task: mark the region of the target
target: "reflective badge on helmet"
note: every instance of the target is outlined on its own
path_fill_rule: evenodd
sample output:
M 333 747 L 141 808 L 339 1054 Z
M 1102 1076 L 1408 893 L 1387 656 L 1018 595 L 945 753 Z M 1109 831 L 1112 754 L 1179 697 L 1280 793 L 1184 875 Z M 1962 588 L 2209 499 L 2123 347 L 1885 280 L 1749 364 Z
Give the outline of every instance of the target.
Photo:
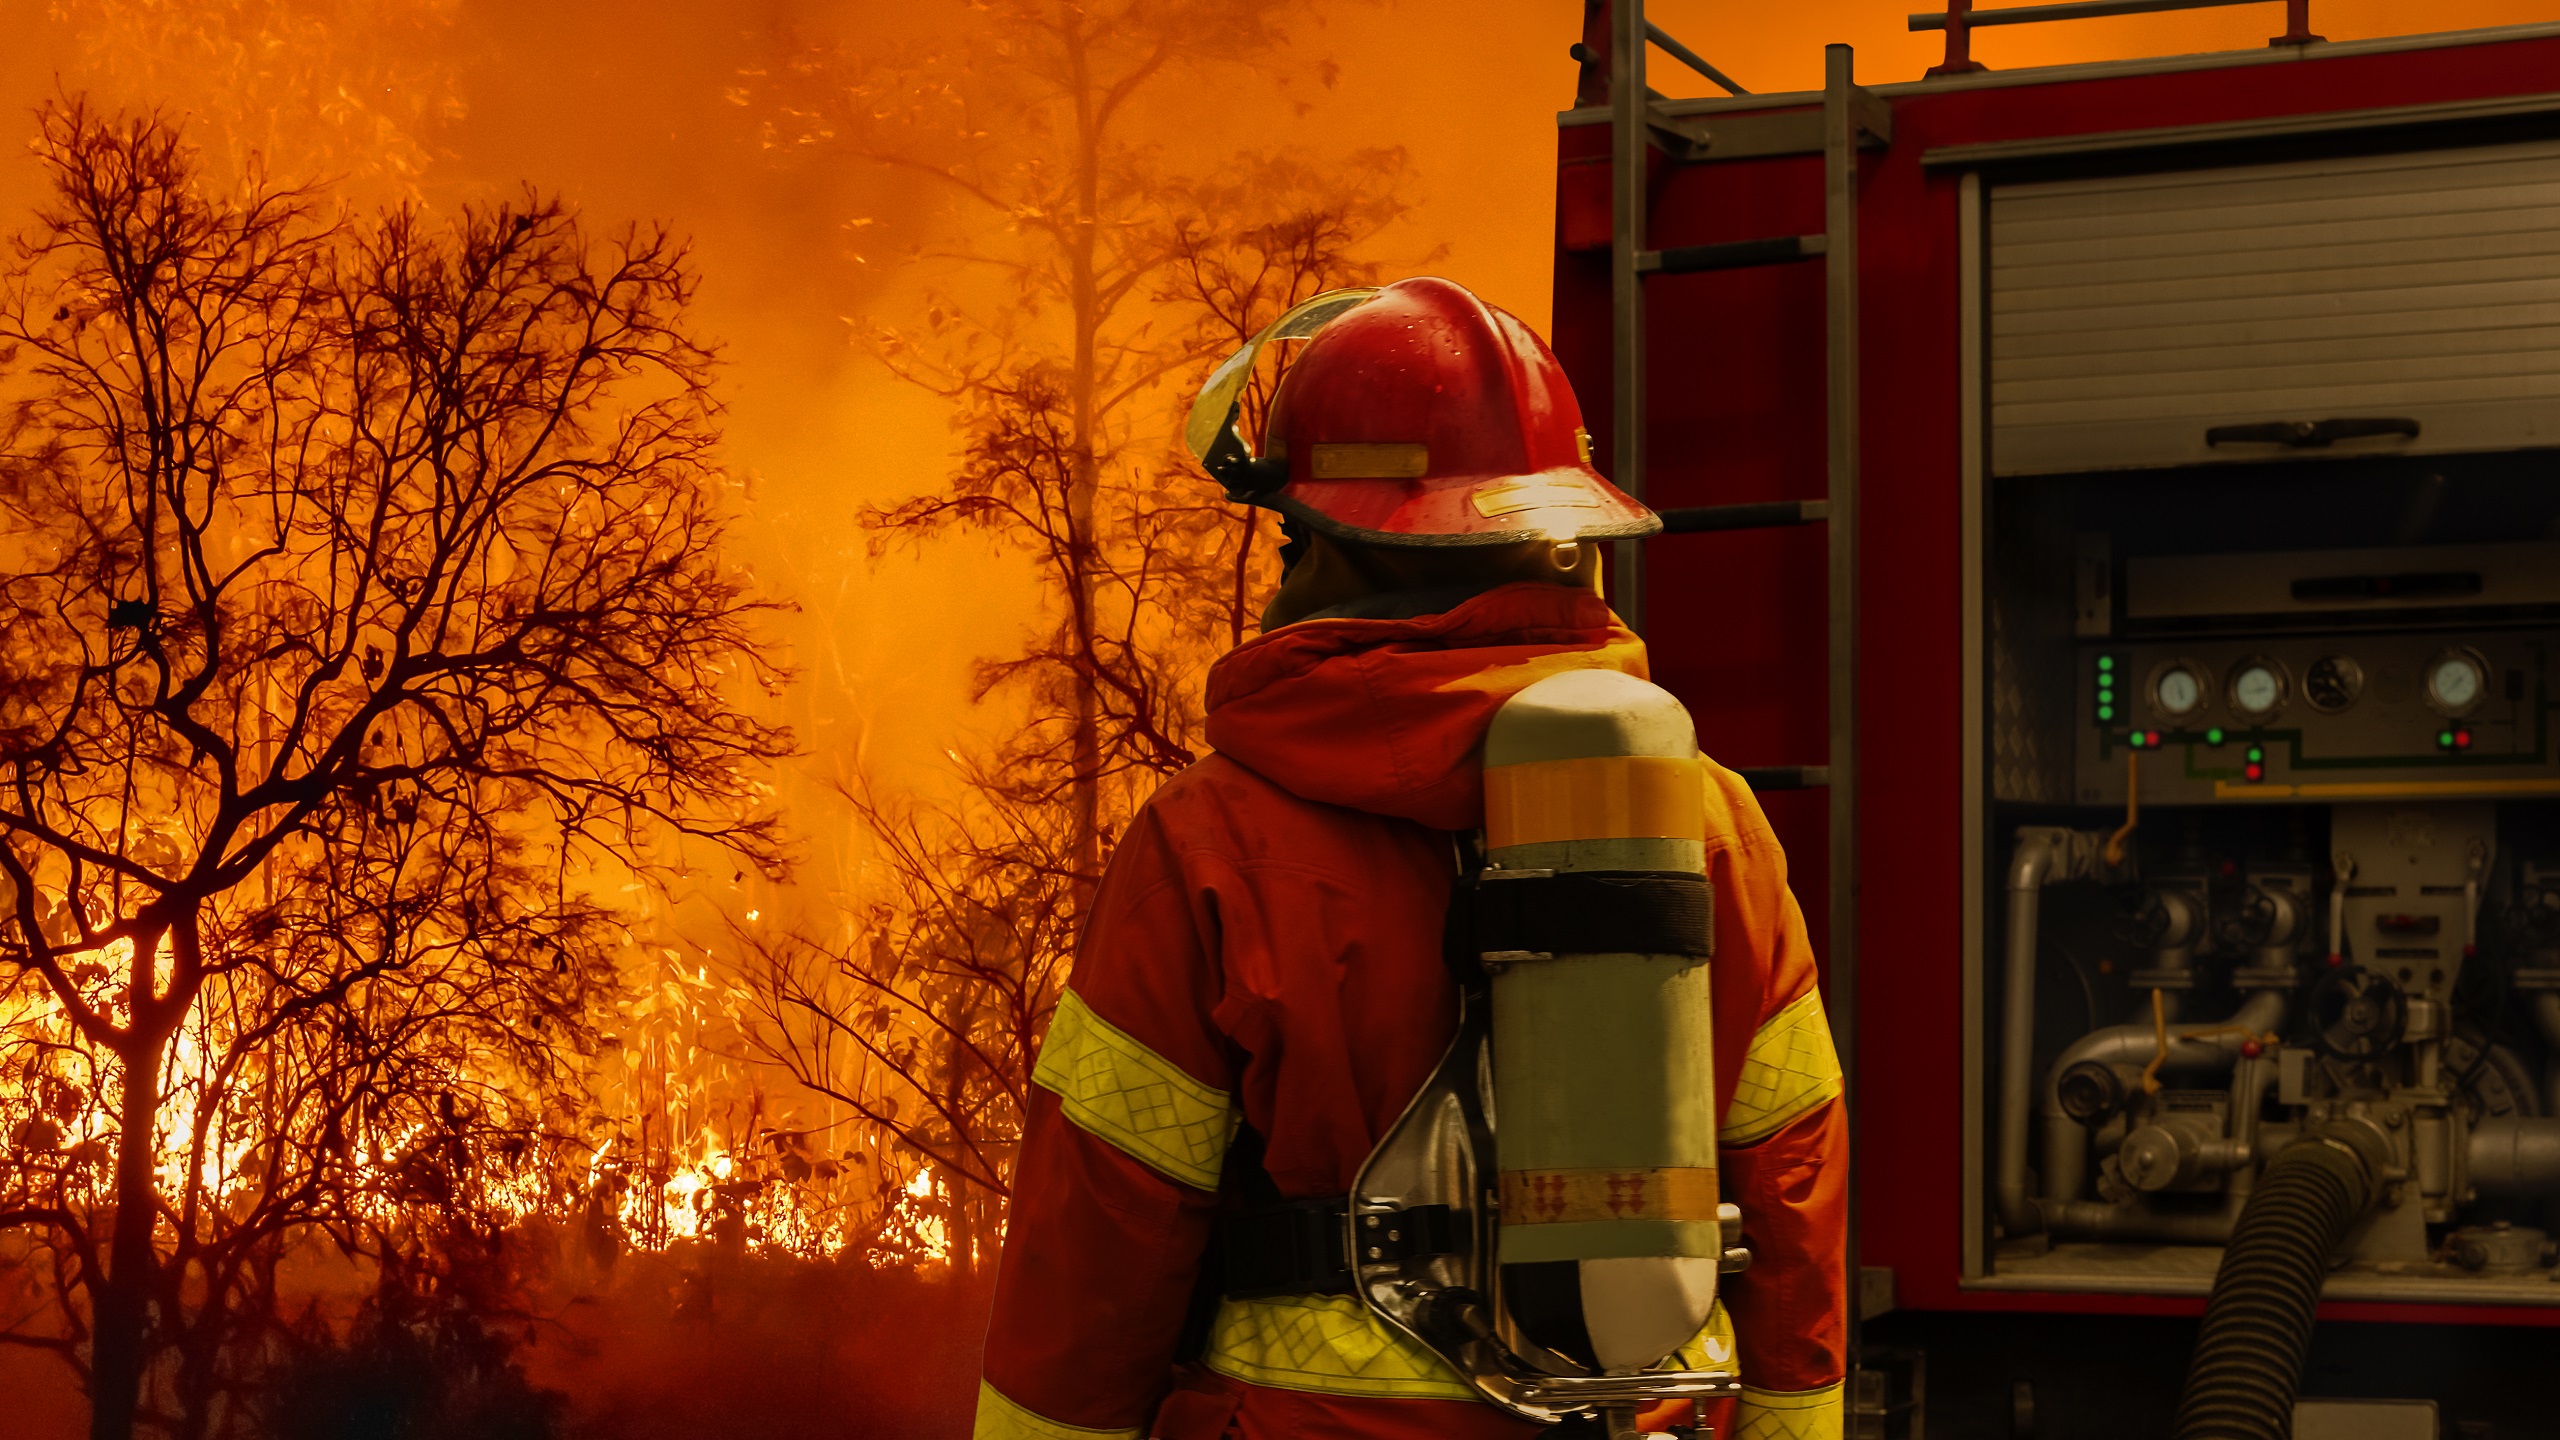
M 1422 443 L 1396 442 L 1392 443 L 1316 443 L 1311 447 L 1310 476 L 1318 480 L 1383 479 L 1409 479 L 1425 477 L 1429 468 L 1428 446 Z
M 1584 486 L 1566 482 L 1542 481 L 1506 481 L 1479 488 L 1471 498 L 1478 511 L 1488 519 L 1539 508 L 1600 508 L 1600 498 Z

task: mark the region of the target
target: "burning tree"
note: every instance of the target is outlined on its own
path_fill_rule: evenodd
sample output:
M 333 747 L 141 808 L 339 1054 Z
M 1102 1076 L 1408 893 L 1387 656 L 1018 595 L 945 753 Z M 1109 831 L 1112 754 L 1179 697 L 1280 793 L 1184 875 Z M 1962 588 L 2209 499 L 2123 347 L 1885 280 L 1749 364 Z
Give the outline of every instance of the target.
M 244 1327 L 274 1323 L 276 1267 L 304 1239 L 379 1257 L 435 1226 L 499 1222 L 584 1179 L 590 1114 L 575 1080 L 621 938 L 597 878 L 661 880 L 683 847 L 716 846 L 770 873 L 783 861 L 751 777 L 789 738 L 737 708 L 740 688 L 780 679 L 757 653 L 759 602 L 720 558 L 725 506 L 709 349 L 685 328 L 693 286 L 682 245 L 659 230 L 593 237 L 563 205 L 531 197 L 437 225 L 405 209 L 361 225 L 327 219 L 316 195 L 259 182 L 216 196 L 169 124 L 110 120 L 72 103 L 46 112 L 37 149 L 53 183 L 0 293 L 0 1082 L 13 1150 L 0 1174 L 0 1226 L 40 1238 L 67 1304 L 54 1331 L 12 1338 L 52 1346 L 83 1371 L 101 1438 L 155 1421 L 180 1434 L 216 1433 Z
M 810 1086 L 845 1103 L 934 1168 L 946 1193 L 955 1264 L 965 1270 L 1005 1196 L 1032 1066 L 1108 844 L 1140 801 L 1199 750 L 1198 673 L 1245 634 L 1251 598 L 1273 564 L 1260 521 L 1225 504 L 1174 447 L 1189 381 L 1298 298 L 1372 277 L 1361 252 L 1405 211 L 1402 152 L 1215 154 L 1197 175 L 1173 170 L 1147 131 L 1146 106 L 1179 86 L 1224 83 L 1274 61 L 1309 4 L 1286 0 L 1203 9 L 1179 0 L 999 0 L 958 47 L 891 61 L 813 50 L 768 76 L 775 139 L 826 146 L 935 184 L 984 240 L 918 252 L 944 276 L 915 327 L 866 326 L 861 337 L 896 376 L 949 402 L 960 447 L 948 486 L 866 514 L 875 553 L 972 534 L 1030 561 L 1050 602 L 1018 652 L 980 665 L 973 698 L 1023 706 L 1024 722 L 962 764 L 965 794 L 957 805 L 919 808 L 855 776 L 846 792 L 877 841 L 888 881 L 838 937 L 790 937 L 758 947 L 764 1048 Z

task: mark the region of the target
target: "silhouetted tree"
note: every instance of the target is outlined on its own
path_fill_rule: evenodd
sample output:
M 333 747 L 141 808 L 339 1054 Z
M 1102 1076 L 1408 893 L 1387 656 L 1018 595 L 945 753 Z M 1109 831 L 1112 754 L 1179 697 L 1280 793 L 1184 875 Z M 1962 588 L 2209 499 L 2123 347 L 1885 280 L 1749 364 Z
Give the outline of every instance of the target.
M 758 602 L 720 555 L 726 505 L 709 351 L 685 326 L 693 285 L 682 246 L 660 230 L 592 237 L 561 204 L 531 197 L 436 224 L 407 209 L 359 225 L 325 218 L 318 196 L 253 181 L 235 196 L 211 193 L 171 125 L 108 119 L 71 102 L 43 115 L 38 151 L 54 187 L 0 285 L 0 1060 L 19 1106 L 0 1183 L 0 1223 L 45 1236 L 69 1305 L 47 1342 L 84 1371 L 98 1436 L 123 1440 L 141 1419 L 206 1434 L 237 1317 L 273 1317 L 276 1260 L 297 1239 L 389 1256 L 431 1224 L 494 1224 L 542 1203 L 563 1151 L 594 1126 L 575 1080 L 621 937 L 599 895 L 662 878 L 680 846 L 710 844 L 778 873 L 778 833 L 751 783 L 789 738 L 738 709 L 742 689 L 779 679 L 757 652 Z
M 1289 25 L 1315 10 L 1301 0 L 1209 7 L 1183 0 L 1001 0 L 978 11 L 971 61 L 941 52 L 892 61 L 821 51 L 799 55 L 771 77 L 776 136 L 837 146 L 870 163 L 931 178 L 985 238 L 917 257 L 952 267 L 915 326 L 868 325 L 862 337 L 896 375 L 950 402 L 959 456 L 946 485 L 864 515 L 875 553 L 973 536 L 1030 560 L 1049 603 L 1016 652 L 980 664 L 972 698 L 1022 706 L 1023 723 L 960 763 L 966 794 L 956 805 L 920 805 L 859 776 L 844 789 L 878 845 L 885 886 L 847 899 L 853 919 L 839 936 L 761 938 L 754 952 L 764 1051 L 934 1167 L 947 1190 L 956 1262 L 965 1268 L 1006 1194 L 1033 1064 L 1107 846 L 1148 792 L 1200 752 L 1199 673 L 1245 635 L 1253 597 L 1275 567 L 1267 520 L 1230 507 L 1177 449 L 1182 411 L 1206 368 L 1297 299 L 1375 275 L 1363 252 L 1405 211 L 1403 153 L 1382 148 L 1326 157 L 1252 151 L 1215 155 L 1198 175 L 1172 170 L 1140 119 L 1144 105 L 1175 87 L 1230 83 L 1279 58 Z M 1267 401 L 1273 370 L 1247 396 L 1253 420 Z

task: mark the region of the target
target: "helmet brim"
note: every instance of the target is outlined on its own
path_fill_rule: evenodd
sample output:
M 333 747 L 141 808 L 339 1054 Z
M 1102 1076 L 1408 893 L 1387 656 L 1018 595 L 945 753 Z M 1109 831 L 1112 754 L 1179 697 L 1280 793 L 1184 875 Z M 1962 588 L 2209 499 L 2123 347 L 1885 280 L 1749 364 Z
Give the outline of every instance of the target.
M 1657 514 L 1587 467 L 1568 467 L 1524 476 L 1440 477 L 1399 481 L 1374 478 L 1293 481 L 1255 501 L 1332 536 L 1371 545 L 1421 548 L 1486 547 L 1542 540 L 1554 542 L 1639 538 L 1659 533 L 1663 527 Z

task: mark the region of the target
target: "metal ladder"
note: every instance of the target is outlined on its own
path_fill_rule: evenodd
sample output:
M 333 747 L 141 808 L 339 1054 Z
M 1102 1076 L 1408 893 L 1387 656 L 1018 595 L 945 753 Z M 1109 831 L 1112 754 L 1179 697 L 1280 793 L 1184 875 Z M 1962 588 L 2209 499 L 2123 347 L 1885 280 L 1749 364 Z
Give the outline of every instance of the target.
M 1851 46 L 1827 46 L 1821 114 L 1716 116 L 1712 129 L 1661 112 L 1645 78 L 1648 40 L 1736 96 L 1746 91 L 1645 19 L 1643 0 L 1608 0 L 1612 150 L 1612 319 L 1614 362 L 1613 481 L 1642 500 L 1646 481 L 1645 285 L 1648 277 L 1821 260 L 1825 265 L 1827 492 L 1825 499 L 1676 508 L 1661 512 L 1666 535 L 1828 523 L 1828 749 L 1824 764 L 1745 768 L 1738 773 L 1756 790 L 1826 787 L 1828 794 L 1828 956 L 1830 1017 L 1850 1105 L 1854 1170 L 1859 902 L 1857 745 L 1859 413 L 1857 170 L 1859 149 L 1890 144 L 1891 116 L 1886 102 L 1854 84 Z M 1676 164 L 1816 151 L 1824 156 L 1825 219 L 1822 233 L 1660 249 L 1648 248 L 1646 189 L 1648 146 L 1662 145 Z M 1619 541 L 1614 547 L 1614 607 L 1641 634 L 1645 626 L 1645 541 Z M 1850 1189 L 1847 1283 L 1852 1391 L 1857 1368 L 1857 1322 L 1863 1306 L 1854 1183 Z

